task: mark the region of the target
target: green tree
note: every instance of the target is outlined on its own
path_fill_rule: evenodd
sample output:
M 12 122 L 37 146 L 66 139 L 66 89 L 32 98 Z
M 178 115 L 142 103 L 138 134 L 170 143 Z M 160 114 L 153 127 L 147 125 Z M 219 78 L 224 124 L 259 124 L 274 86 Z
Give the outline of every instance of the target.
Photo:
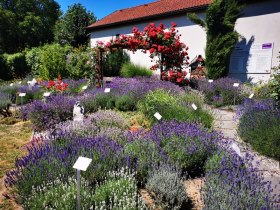
M 69 7 L 65 14 L 61 17 L 59 21 L 57 21 L 55 28 L 55 39 L 58 43 L 63 44 L 69 44 L 73 46 L 73 47 L 77 47 L 80 45 L 85 45 L 88 41 L 88 36 L 86 32 L 86 27 L 95 22 L 96 18 L 93 13 L 90 12 L 86 10 L 84 6 L 83 7 L 80 3 L 76 3 Z
M 30 48 L 41 44 L 46 43 L 53 41 L 54 36 L 53 29 L 54 31 L 54 26 L 59 17 L 61 13 L 59 9 L 60 7 L 58 3 L 54 0 L 0 0 L 0 51 L 8 53 L 12 53 L 20 51 L 28 47 Z
M 187 14 L 188 18 L 205 29 L 207 34 L 206 57 L 207 77 L 213 79 L 217 79 L 221 77 L 226 76 L 228 72 L 229 62 L 231 53 L 237 41 L 238 41 L 239 35 L 234 29 L 236 20 L 240 17 L 243 6 L 239 4 L 236 0 L 214 0 L 213 4 L 210 4 L 206 12 L 206 19 L 205 21 L 199 18 L 196 14 L 192 13 Z

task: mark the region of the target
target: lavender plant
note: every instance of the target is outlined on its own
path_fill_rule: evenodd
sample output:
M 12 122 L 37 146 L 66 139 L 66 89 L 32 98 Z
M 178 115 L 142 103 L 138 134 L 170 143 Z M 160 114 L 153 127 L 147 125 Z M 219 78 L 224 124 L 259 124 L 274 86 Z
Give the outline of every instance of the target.
M 205 175 L 205 184 L 202 190 L 203 203 L 206 210 L 211 209 L 258 209 L 274 209 L 268 192 L 272 192 L 272 188 L 270 184 L 263 180 L 257 168 L 251 164 L 254 158 L 248 151 L 243 158 L 239 157 L 235 152 L 223 149 L 207 161 L 205 168 L 206 168 Z
M 73 107 L 75 103 L 75 99 L 65 96 L 59 94 L 57 95 L 53 95 L 48 98 L 47 102 L 42 101 L 40 100 L 36 100 L 32 103 L 27 106 L 26 106 L 21 109 L 22 117 L 25 119 L 29 119 L 31 120 L 33 124 L 34 130 L 39 131 L 54 128 L 56 124 L 60 123 L 60 122 L 72 119 L 73 115 Z
M 248 99 L 239 107 L 238 112 L 239 117 L 238 132 L 239 136 L 246 142 L 250 143 L 253 148 L 260 153 L 267 156 L 275 158 L 280 160 L 280 132 L 279 134 L 280 126 L 280 110 L 275 109 L 275 103 L 272 99 L 268 99 L 259 101 L 250 100 Z
M 26 209 L 76 209 L 76 193 L 77 195 L 76 188 L 77 186 L 75 177 L 69 177 L 65 182 L 61 181 L 60 177 L 58 177 L 53 181 L 49 181 L 37 187 L 33 187 L 31 193 L 25 198 L 22 206 Z M 90 186 L 90 183 L 83 178 L 81 180 L 81 188 L 80 192 L 82 209 L 90 209 L 94 202 L 93 195 L 93 191 Z
M 90 183 L 103 179 L 104 175 L 107 172 L 112 170 L 118 167 L 118 165 L 122 164 L 121 157 L 122 147 L 114 141 L 105 136 L 89 138 L 87 137 L 77 137 L 67 134 L 60 133 L 55 140 L 46 142 L 38 146 L 35 144 L 28 149 L 28 155 L 16 160 L 15 169 L 7 173 L 7 177 L 4 182 L 8 186 L 16 185 L 19 191 L 19 195 L 23 198 L 30 194 L 32 188 L 39 186 L 45 182 L 55 180 L 60 175 L 62 181 L 65 181 L 67 177 L 75 175 L 75 171 L 72 167 L 79 156 L 84 156 L 92 159 L 92 163 L 83 175 Z
M 244 97 L 244 95 L 242 91 L 242 85 L 240 81 L 232 78 L 224 77 L 226 78 L 220 78 L 211 83 L 210 83 L 206 80 L 200 80 L 196 81 L 198 90 L 202 91 L 204 93 L 205 97 L 205 103 L 213 105 L 217 107 L 229 105 L 233 105 L 234 103 L 234 98 L 235 100 L 235 104 L 239 104 L 243 101 Z M 234 82 L 235 83 L 239 83 L 241 85 L 238 87 L 233 87 Z
M 188 171 L 190 173 L 198 171 L 201 171 L 201 167 L 209 156 L 215 152 L 217 145 L 221 140 L 222 138 L 220 134 L 214 131 L 211 131 L 196 124 L 195 123 L 179 122 L 175 120 L 170 121 L 164 121 L 159 124 L 154 125 L 151 129 L 150 134 L 150 138 L 164 149 L 165 153 L 172 163 L 183 169 Z

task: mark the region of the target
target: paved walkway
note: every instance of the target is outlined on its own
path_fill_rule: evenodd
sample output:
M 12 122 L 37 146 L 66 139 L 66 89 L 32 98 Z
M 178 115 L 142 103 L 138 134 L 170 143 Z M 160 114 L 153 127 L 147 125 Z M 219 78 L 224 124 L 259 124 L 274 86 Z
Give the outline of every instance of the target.
M 249 145 L 242 141 L 238 136 L 237 131 L 237 127 L 238 123 L 236 119 L 235 118 L 235 113 L 234 111 L 230 111 L 219 109 L 212 109 L 215 117 L 214 126 L 215 129 L 222 132 L 226 140 L 227 139 L 233 139 L 240 149 L 241 153 L 241 155 L 246 153 L 245 152 L 248 148 L 251 150 Z M 272 195 L 276 194 L 278 198 L 278 207 L 280 210 L 280 171 L 279 162 L 261 155 L 257 154 L 256 152 L 252 151 L 252 154 L 256 154 L 256 157 L 254 162 L 253 163 L 256 167 L 258 161 L 260 164 L 258 167 L 259 171 L 263 174 L 264 180 L 269 181 L 271 181 L 272 186 L 275 187 L 272 193 Z M 276 198 L 272 200 L 276 202 Z

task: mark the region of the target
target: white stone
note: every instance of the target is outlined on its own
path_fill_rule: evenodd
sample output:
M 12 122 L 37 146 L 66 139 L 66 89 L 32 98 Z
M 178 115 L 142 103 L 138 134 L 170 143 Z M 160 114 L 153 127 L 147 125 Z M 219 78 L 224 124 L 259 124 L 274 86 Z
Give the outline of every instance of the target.
M 242 157 L 240 148 L 238 147 L 236 143 L 232 143 L 231 148 L 232 146 L 232 149 L 236 152 L 238 156 Z
M 11 83 L 10 82 L 10 86 L 13 86 L 15 84 Z
M 79 121 L 80 122 L 84 120 L 84 108 L 82 105 L 81 106 L 79 101 L 77 101 L 74 106 L 73 111 L 73 121 L 77 121 L 75 122 Z
M 88 167 L 92 161 L 92 159 L 80 156 L 75 163 L 73 167 L 75 169 L 79 170 L 86 171 Z

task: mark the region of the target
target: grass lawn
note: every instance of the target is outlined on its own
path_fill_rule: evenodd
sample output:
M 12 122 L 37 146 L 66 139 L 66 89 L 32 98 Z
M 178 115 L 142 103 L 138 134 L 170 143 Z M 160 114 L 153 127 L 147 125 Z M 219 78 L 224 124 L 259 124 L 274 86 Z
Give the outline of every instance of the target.
M 25 122 L 19 122 L 15 124 L 11 125 L 8 125 L 0 123 L 0 179 L 0 191 L 2 195 L 2 193 L 4 189 L 3 178 L 7 170 L 12 169 L 14 166 L 15 158 L 23 155 L 25 153 L 21 150 L 21 146 L 29 142 L 32 134 L 31 123 L 28 121 Z M 11 202 L 10 201 L 6 199 L 2 200 L 3 197 L 1 195 L 0 202 L 0 209 L 15 209 Z

